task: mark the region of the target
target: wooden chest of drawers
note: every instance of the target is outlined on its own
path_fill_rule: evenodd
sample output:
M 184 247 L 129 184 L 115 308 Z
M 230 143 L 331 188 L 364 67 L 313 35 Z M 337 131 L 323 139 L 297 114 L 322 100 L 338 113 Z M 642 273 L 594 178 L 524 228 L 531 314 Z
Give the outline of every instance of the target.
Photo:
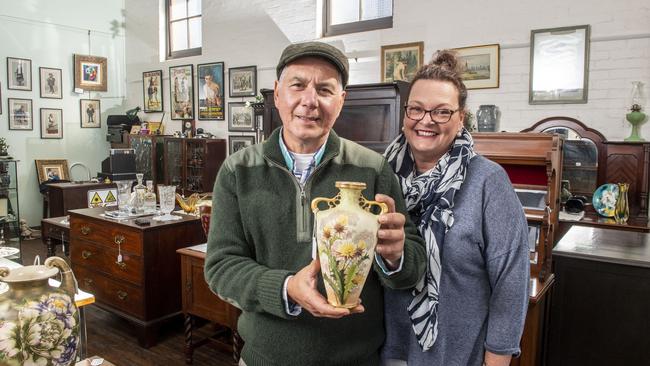
M 118 221 L 102 218 L 103 208 L 74 210 L 70 211 L 70 253 L 72 266 L 81 289 L 94 293 L 99 306 L 134 323 L 138 330 L 138 340 L 141 346 L 149 347 L 155 344 L 155 334 L 157 325 L 162 321 L 180 313 L 181 309 L 181 277 L 179 260 L 176 253 L 177 249 L 205 241 L 199 218 L 184 215 L 182 220 L 164 223 L 152 221 L 150 226 L 141 227 L 134 224 L 132 220 Z M 121 253 L 121 262 L 117 261 Z

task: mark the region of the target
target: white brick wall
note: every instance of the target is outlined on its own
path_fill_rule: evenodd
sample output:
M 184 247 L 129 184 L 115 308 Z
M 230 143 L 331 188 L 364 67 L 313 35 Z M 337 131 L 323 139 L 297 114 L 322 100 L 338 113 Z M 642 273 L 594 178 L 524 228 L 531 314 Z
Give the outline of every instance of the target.
M 646 83 L 645 93 L 650 94 L 650 3 L 646 0 L 599 1 L 581 0 L 554 0 L 540 1 L 524 0 L 441 2 L 426 0 L 395 0 L 394 28 L 323 39 L 340 47 L 351 57 L 358 57 L 351 64 L 351 83 L 380 82 L 380 45 L 424 41 L 426 59 L 437 49 L 495 43 L 502 44 L 500 88 L 470 91 L 468 107 L 475 112 L 480 104 L 496 104 L 501 111 L 500 130 L 518 131 L 541 119 L 552 116 L 567 116 L 576 118 L 599 130 L 610 140 L 619 140 L 629 135 L 630 127 L 624 120 L 632 80 L 640 80 Z M 204 1 L 204 44 L 202 56 L 162 63 L 158 63 L 158 20 L 151 12 L 158 7 L 158 0 L 126 1 L 127 31 L 127 69 L 128 105 L 142 105 L 141 72 L 162 68 L 166 78 L 169 65 L 224 61 L 227 67 L 258 65 L 258 87 L 271 88 L 275 79 L 274 67 L 281 51 L 287 44 L 317 38 L 321 0 L 242 0 Z M 528 105 L 530 29 L 590 24 L 592 37 L 589 71 L 588 104 Z M 225 121 L 199 121 L 198 125 L 224 138 L 228 134 Z M 169 88 L 165 85 L 165 108 L 169 108 Z M 650 128 L 644 127 L 641 132 L 650 140 Z M 180 124 L 172 121 L 170 130 L 180 130 Z

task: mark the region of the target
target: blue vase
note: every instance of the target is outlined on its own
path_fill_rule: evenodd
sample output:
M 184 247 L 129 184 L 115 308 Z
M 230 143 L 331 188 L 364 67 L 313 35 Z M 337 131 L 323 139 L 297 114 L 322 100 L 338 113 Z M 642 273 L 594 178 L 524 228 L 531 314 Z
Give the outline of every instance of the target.
M 498 109 L 496 105 L 480 105 L 478 110 L 476 114 L 477 120 L 478 132 L 496 132 L 497 128 L 497 121 Z

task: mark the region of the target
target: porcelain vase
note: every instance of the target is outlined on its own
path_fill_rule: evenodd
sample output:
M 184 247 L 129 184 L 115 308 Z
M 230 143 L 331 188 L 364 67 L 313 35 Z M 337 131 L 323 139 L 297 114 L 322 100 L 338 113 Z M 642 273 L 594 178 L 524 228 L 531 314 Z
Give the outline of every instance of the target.
M 374 251 L 377 241 L 377 232 L 379 228 L 378 215 L 388 211 L 386 204 L 368 200 L 363 197 L 362 192 L 366 187 L 366 183 L 352 182 L 336 182 L 335 186 L 339 189 L 339 193 L 333 198 L 318 197 L 312 201 L 311 206 L 315 216 L 315 236 L 317 243 L 317 251 L 328 302 L 333 306 L 345 308 L 353 308 L 360 303 L 359 298 L 374 259 Z M 327 203 L 329 209 L 323 210 L 319 209 L 319 203 Z M 371 209 L 376 206 L 380 209 L 378 214 L 371 213 Z
M 51 257 L 46 260 L 44 265 L 30 266 L 11 269 L 0 267 L 0 281 L 8 286 L 8 290 L 0 295 L 0 365 L 16 366 L 22 365 L 62 366 L 74 365 L 75 358 L 79 343 L 79 313 L 74 301 L 74 295 L 77 290 L 77 284 L 71 269 L 65 261 L 58 257 Z M 61 272 L 61 287 L 50 287 L 47 279 Z

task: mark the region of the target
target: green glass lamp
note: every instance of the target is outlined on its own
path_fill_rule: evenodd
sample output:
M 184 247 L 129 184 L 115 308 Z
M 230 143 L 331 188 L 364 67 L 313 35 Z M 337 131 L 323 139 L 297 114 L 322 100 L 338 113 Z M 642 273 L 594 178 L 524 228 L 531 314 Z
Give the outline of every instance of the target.
M 632 125 L 632 130 L 631 135 L 627 138 L 625 138 L 625 141 L 645 141 L 645 139 L 640 136 L 639 131 L 641 125 L 645 122 L 646 118 L 646 114 L 642 112 L 642 105 L 643 101 L 642 92 L 642 86 L 643 84 L 639 81 L 634 81 L 631 96 L 632 101 L 631 112 L 626 114 L 626 118 L 628 122 Z

